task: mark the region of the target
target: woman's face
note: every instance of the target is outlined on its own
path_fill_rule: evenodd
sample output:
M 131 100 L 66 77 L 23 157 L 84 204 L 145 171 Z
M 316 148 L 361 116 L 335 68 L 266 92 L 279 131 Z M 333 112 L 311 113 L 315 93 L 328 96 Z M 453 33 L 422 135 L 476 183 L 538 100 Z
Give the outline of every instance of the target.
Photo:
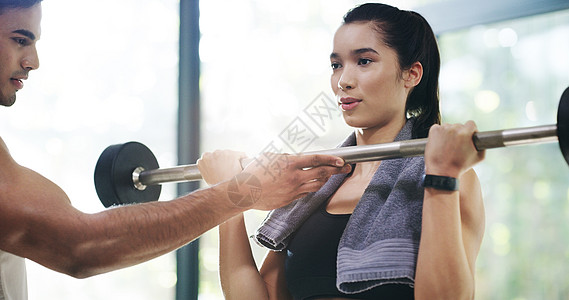
M 331 85 L 346 123 L 352 127 L 364 129 L 382 128 L 386 126 L 401 126 L 405 119 L 405 105 L 409 89 L 404 79 L 407 73 L 400 70 L 396 52 L 382 43 L 380 34 L 372 28 L 373 24 L 369 22 L 364 23 L 353 23 L 342 25 L 335 34 L 333 44 L 333 51 L 330 57 L 333 73 L 331 77 Z

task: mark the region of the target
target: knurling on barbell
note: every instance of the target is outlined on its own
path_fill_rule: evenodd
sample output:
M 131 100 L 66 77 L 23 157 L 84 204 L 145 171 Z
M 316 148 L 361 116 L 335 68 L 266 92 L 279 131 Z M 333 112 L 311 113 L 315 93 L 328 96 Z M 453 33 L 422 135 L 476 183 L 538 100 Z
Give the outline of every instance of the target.
M 105 207 L 116 205 L 154 201 L 158 200 L 161 190 L 161 183 L 197 180 L 202 178 L 196 165 L 188 165 L 159 169 L 157 160 L 151 151 L 143 144 L 136 142 L 128 142 L 123 144 L 111 145 L 104 150 L 97 163 L 95 170 L 95 186 L 98 196 Z M 557 124 L 532 127 L 481 132 L 477 132 L 473 137 L 473 141 L 478 150 L 490 149 L 516 145 L 531 144 L 558 141 L 560 149 L 565 160 L 569 165 L 569 86 L 562 94 L 558 107 L 557 118 Z M 303 154 L 327 154 L 342 157 L 348 163 L 353 163 L 376 160 L 381 160 L 423 155 L 427 139 L 414 139 L 412 140 L 373 145 L 355 146 L 308 152 Z M 255 159 L 246 159 L 241 162 L 244 167 Z

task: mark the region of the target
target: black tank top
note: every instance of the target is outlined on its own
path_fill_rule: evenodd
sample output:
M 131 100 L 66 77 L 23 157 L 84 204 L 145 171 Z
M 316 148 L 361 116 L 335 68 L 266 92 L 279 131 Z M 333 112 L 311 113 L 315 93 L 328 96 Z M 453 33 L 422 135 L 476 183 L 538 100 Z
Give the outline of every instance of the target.
M 285 274 L 288 288 L 295 299 L 310 299 L 320 297 L 340 297 L 358 299 L 396 299 L 401 300 L 414 299 L 412 288 L 407 285 L 397 284 L 389 284 L 380 286 L 358 294 L 345 294 L 339 291 L 336 286 L 336 265 L 338 244 L 351 214 L 334 215 L 326 212 L 326 201 L 314 214 L 309 217 L 293 236 L 287 248 L 287 255 L 285 259 Z

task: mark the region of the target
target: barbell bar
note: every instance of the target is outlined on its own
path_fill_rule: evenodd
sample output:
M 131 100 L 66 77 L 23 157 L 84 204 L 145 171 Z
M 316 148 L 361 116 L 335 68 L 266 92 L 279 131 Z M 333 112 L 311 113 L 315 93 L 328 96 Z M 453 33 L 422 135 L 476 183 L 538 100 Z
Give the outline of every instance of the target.
M 192 164 L 160 169 L 153 153 L 143 144 L 136 142 L 128 142 L 123 144 L 111 145 L 104 150 L 97 163 L 95 170 L 95 185 L 98 196 L 105 207 L 124 204 L 145 202 L 158 200 L 161 190 L 161 183 L 191 181 L 202 179 L 196 164 Z M 558 141 L 563 156 L 569 165 L 569 87 L 563 92 L 558 106 L 557 119 L 557 124 L 530 127 L 478 132 L 473 135 L 473 143 L 478 150 L 482 150 L 521 145 L 545 143 Z M 306 155 L 313 154 L 323 154 L 341 157 L 349 164 L 363 162 L 418 156 L 424 155 L 427 138 L 422 138 L 381 144 L 354 146 L 307 152 L 301 153 Z M 254 161 L 252 157 L 240 161 L 243 167 Z

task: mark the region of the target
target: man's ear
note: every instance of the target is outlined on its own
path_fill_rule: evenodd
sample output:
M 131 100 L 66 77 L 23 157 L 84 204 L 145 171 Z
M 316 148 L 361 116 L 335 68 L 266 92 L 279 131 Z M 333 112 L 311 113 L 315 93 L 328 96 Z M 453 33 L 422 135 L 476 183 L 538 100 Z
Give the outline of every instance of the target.
M 419 84 L 422 78 L 423 72 L 423 68 L 421 63 L 417 61 L 407 70 L 405 71 L 405 75 L 406 75 L 404 79 L 405 81 L 405 87 L 409 88 L 413 88 Z

